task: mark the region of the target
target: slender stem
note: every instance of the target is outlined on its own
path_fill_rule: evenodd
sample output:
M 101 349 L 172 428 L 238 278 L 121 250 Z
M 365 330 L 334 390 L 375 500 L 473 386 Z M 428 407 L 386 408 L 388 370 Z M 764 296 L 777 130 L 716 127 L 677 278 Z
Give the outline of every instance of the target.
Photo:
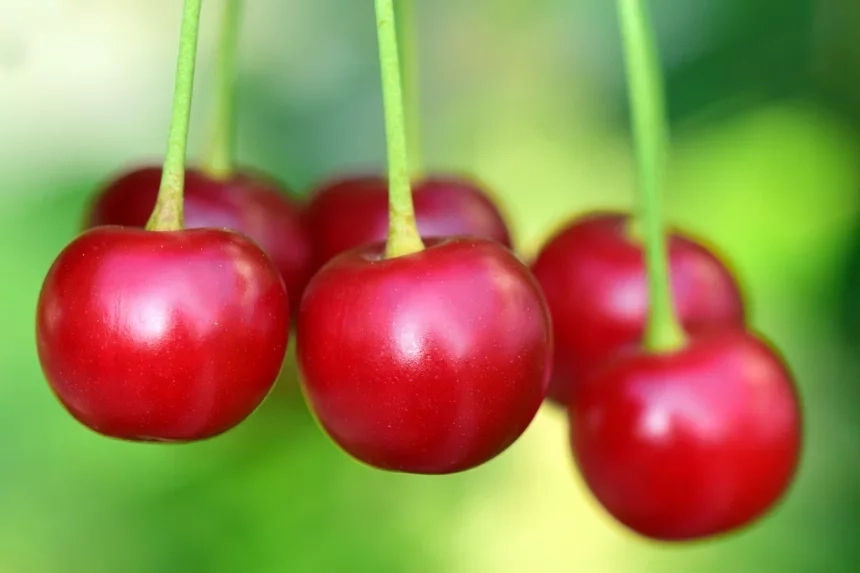
M 421 126 L 420 113 L 420 87 L 417 42 L 417 30 L 415 10 L 415 0 L 399 0 L 398 9 L 398 39 L 400 43 L 401 69 L 403 84 L 407 136 L 410 170 L 413 180 L 420 177 L 423 169 L 422 160 Z
M 232 173 L 234 168 L 235 150 L 235 100 L 238 59 L 239 30 L 241 23 L 241 0 L 225 0 L 218 54 L 215 114 L 208 156 L 205 165 L 206 172 L 212 177 L 218 179 L 227 179 Z
M 621 33 L 623 41 L 634 138 L 636 144 L 642 229 L 645 241 L 645 255 L 649 294 L 649 313 L 644 342 L 647 349 L 657 352 L 670 351 L 685 344 L 685 334 L 679 323 L 673 304 L 667 258 L 667 244 L 660 204 L 660 196 L 669 141 L 661 73 L 654 35 L 644 0 L 617 0 Z
M 422 251 L 424 246 L 416 226 L 410 179 L 407 143 L 404 120 L 404 109 L 393 0 L 375 0 L 385 121 L 389 178 L 389 229 L 385 258 L 392 258 Z
M 183 229 L 183 201 L 187 140 L 189 128 L 201 6 L 202 0 L 184 0 L 184 4 L 174 89 L 174 95 L 166 156 L 164 162 L 161 181 L 156 204 L 146 227 L 148 230 L 167 231 Z

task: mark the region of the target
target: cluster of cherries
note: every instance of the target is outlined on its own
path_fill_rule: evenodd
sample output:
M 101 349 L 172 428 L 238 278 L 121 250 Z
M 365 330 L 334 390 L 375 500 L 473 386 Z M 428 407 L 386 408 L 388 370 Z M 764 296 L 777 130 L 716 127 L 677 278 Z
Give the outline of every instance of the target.
M 711 251 L 686 236 L 671 234 L 667 250 L 672 299 L 684 332 L 677 346 L 656 352 L 643 343 L 649 311 L 648 272 L 631 216 L 601 212 L 573 220 L 546 243 L 530 267 L 516 256 L 503 215 L 480 185 L 467 178 L 437 175 L 412 182 L 413 211 L 404 211 L 405 230 L 419 231 L 410 244 L 397 235 L 386 176 L 347 177 L 318 187 L 305 202 L 293 198 L 268 176 L 249 171 L 211 172 L 203 168 L 186 170 L 178 207 L 183 228 L 158 225 L 170 211 L 160 200 L 161 166 L 150 166 L 127 173 L 109 183 L 95 198 L 85 230 L 60 253 L 46 277 L 38 304 L 37 343 L 44 374 L 61 403 L 81 423 L 106 436 L 135 441 L 186 442 L 211 438 L 240 424 L 265 400 L 280 373 L 294 316 L 297 352 L 305 398 L 323 428 L 346 452 L 377 469 L 440 475 L 471 469 L 494 458 L 521 437 L 546 398 L 569 411 L 572 453 L 591 491 L 614 517 L 642 535 L 665 540 L 692 539 L 726 532 L 757 519 L 779 499 L 790 484 L 798 462 L 801 427 L 798 399 L 792 378 L 776 351 L 746 328 L 744 304 L 734 277 Z

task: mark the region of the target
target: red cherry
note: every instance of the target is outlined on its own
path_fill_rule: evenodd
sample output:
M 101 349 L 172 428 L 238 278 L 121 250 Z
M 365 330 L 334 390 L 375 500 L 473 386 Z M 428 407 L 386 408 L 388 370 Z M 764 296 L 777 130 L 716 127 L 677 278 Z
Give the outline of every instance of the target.
M 557 234 L 545 245 L 532 266 L 532 270 L 544 290 L 553 321 L 555 348 L 553 375 L 548 396 L 555 402 L 565 405 L 572 399 L 578 384 L 599 364 L 622 349 L 637 347 L 643 339 L 648 310 L 648 287 L 642 246 L 628 235 L 629 216 L 602 213 L 588 216 L 572 223 Z M 744 304 L 738 287 L 731 273 L 718 258 L 703 246 L 683 236 L 671 234 L 667 244 L 674 304 L 684 329 L 692 333 L 725 327 L 743 327 L 745 319 Z
M 388 232 L 388 183 L 386 177 L 366 176 L 343 179 L 324 185 L 312 194 L 308 208 L 308 217 L 316 253 L 316 264 L 320 266 L 338 254 L 352 248 L 385 240 Z M 495 240 L 510 248 L 511 240 L 508 229 L 497 207 L 477 184 L 464 179 L 449 177 L 434 177 L 413 184 L 413 200 L 419 234 L 425 238 L 438 238 L 452 236 L 472 236 Z
M 186 228 L 228 228 L 244 234 L 256 242 L 270 257 L 281 272 L 291 300 L 298 304 L 303 289 L 311 274 L 312 249 L 302 206 L 287 197 L 276 183 L 256 174 L 237 173 L 226 180 L 216 180 L 199 171 L 191 169 L 186 171 L 184 202 L 184 223 Z M 88 221 L 88 226 L 113 225 L 145 227 L 154 207 L 161 177 L 161 166 L 141 168 L 127 173 L 110 183 L 95 200 Z
M 798 463 L 801 438 L 801 417 L 794 383 L 783 362 L 765 342 L 741 330 L 728 330 L 690 339 L 686 348 L 667 354 L 648 354 L 641 350 L 622 355 L 595 371 L 582 385 L 570 407 L 572 451 L 579 467 L 593 494 L 617 520 L 642 535 L 665 541 L 693 539 L 724 533 L 754 521 L 775 504 L 791 483 Z
M 281 367 L 288 341 L 289 317 L 288 298 L 279 273 L 269 258 L 245 236 L 230 231 L 210 229 L 157 232 L 118 227 L 98 227 L 79 236 L 63 250 L 53 264 L 42 287 L 37 310 L 37 347 L 44 374 L 56 395 L 68 411 L 83 424 L 104 435 L 127 440 L 177 442 L 207 439 L 230 429 L 249 416 L 270 392 Z
M 303 389 L 324 430 L 348 453 L 367 464 L 383 469 L 413 473 L 440 474 L 463 471 L 490 460 L 510 446 L 530 424 L 546 393 L 551 356 L 551 332 L 543 295 L 527 268 L 508 250 L 494 241 L 474 238 L 429 239 L 423 252 L 384 260 L 384 245 L 376 244 L 345 253 L 329 262 L 309 283 L 299 313 L 297 331 L 297 356 L 303 377 Z

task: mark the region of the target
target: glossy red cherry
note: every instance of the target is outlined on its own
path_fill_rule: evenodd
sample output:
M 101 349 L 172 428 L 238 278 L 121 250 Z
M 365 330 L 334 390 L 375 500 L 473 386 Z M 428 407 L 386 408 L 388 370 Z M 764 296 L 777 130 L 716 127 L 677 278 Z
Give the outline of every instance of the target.
M 741 330 L 727 330 L 691 339 L 683 349 L 665 354 L 648 354 L 641 350 L 622 355 L 598 369 L 583 383 L 570 407 L 572 451 L 586 483 L 603 506 L 619 521 L 640 534 L 660 540 L 685 540 L 725 533 L 755 520 L 773 506 L 789 487 L 797 467 L 801 441 L 801 415 L 794 383 L 781 358 L 763 341 Z
M 186 228 L 228 228 L 244 234 L 256 242 L 275 263 L 282 275 L 291 300 L 297 305 L 304 287 L 312 272 L 312 249 L 302 206 L 285 195 L 277 184 L 257 174 L 237 173 L 225 180 L 216 180 L 197 170 L 186 170 L 184 201 L 184 224 Z M 133 170 L 112 181 L 94 201 L 87 223 L 89 227 L 101 225 L 145 226 L 154 207 L 161 177 L 161 166 Z
M 385 240 L 388 232 L 388 183 L 386 178 L 374 176 L 343 179 L 324 185 L 312 194 L 308 208 L 308 215 L 316 256 L 316 264 L 320 266 L 339 253 L 355 247 Z M 499 210 L 481 188 L 473 182 L 464 179 L 449 177 L 434 177 L 417 182 L 413 187 L 413 198 L 416 220 L 420 235 L 425 238 L 438 238 L 452 236 L 473 236 L 495 240 L 510 248 L 511 242 L 509 231 Z
M 79 236 L 63 250 L 53 264 L 42 287 L 37 310 L 37 347 L 43 371 L 57 398 L 76 419 L 97 432 L 116 438 L 141 441 L 181 442 L 210 438 L 235 426 L 251 414 L 270 392 L 281 367 L 288 341 L 289 313 L 287 293 L 276 267 L 255 244 L 242 235 L 224 230 L 206 229 L 158 232 L 118 227 L 98 227 Z
M 377 244 L 344 253 L 327 264 L 309 283 L 298 316 L 297 353 L 306 397 L 324 429 L 346 451 L 359 460 L 382 469 L 414 473 L 441 474 L 466 470 L 488 461 L 509 447 L 531 423 L 546 393 L 551 356 L 551 331 L 543 295 L 527 268 L 507 249 L 493 241 L 471 238 L 427 240 L 425 251 L 384 260 L 384 245 Z
M 628 235 L 629 217 L 619 214 L 599 213 L 574 221 L 550 239 L 531 267 L 545 293 L 553 321 L 555 348 L 553 375 L 548 395 L 553 401 L 565 405 L 571 400 L 579 383 L 606 358 L 625 348 L 634 348 L 642 342 L 648 311 L 648 288 L 642 245 Z M 726 327 L 743 327 L 745 316 L 743 300 L 734 277 L 718 258 L 703 246 L 678 234 L 671 234 L 668 239 L 668 255 L 674 304 L 683 327 L 691 334 Z

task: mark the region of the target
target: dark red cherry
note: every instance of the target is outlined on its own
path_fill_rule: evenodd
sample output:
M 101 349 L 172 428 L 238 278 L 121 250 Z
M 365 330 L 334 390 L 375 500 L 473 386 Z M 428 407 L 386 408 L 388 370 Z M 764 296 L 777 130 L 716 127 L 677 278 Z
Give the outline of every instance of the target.
M 642 245 L 629 235 L 629 217 L 619 214 L 599 213 L 574 221 L 550 239 L 531 267 L 545 293 L 553 321 L 555 348 L 553 375 L 548 396 L 557 403 L 566 404 L 572 399 L 576 386 L 601 362 L 621 349 L 636 347 L 642 342 L 648 310 L 648 287 Z M 670 234 L 668 244 L 668 254 L 674 303 L 680 320 L 686 331 L 693 333 L 726 327 L 743 327 L 745 318 L 744 303 L 734 277 L 718 258 L 702 245 L 677 234 Z
M 282 275 L 291 300 L 297 305 L 304 287 L 312 272 L 312 249 L 302 206 L 285 195 L 276 183 L 256 174 L 237 173 L 225 180 L 216 180 L 197 170 L 186 170 L 184 201 L 184 223 L 186 228 L 227 228 L 243 233 L 257 243 L 275 263 Z M 161 177 L 161 166 L 136 169 L 125 174 L 111 182 L 95 200 L 87 222 L 88 227 L 102 225 L 145 226 L 154 207 Z
M 760 518 L 781 498 L 794 478 L 801 445 L 801 417 L 797 393 L 791 376 L 781 358 L 765 342 L 742 330 L 726 330 L 692 338 L 684 349 L 664 354 L 648 354 L 641 350 L 626 353 L 597 369 L 580 387 L 570 409 L 572 450 L 576 461 L 591 491 L 612 516 L 639 534 L 664 541 L 696 539 L 728 532 Z
M 441 474 L 466 470 L 488 461 L 509 447 L 531 423 L 546 393 L 551 357 L 551 331 L 543 295 L 527 268 L 500 244 L 482 238 L 427 239 L 425 251 L 384 260 L 384 244 L 375 244 L 345 253 L 329 262 L 308 284 L 298 317 L 297 352 L 306 397 L 324 429 L 347 452 L 359 460 L 382 469 L 414 473 Z
M 75 418 L 98 433 L 117 438 L 141 441 L 182 442 L 209 438 L 232 428 L 249 416 L 269 393 L 280 370 L 288 341 L 289 317 L 288 297 L 278 270 L 261 249 L 243 235 L 225 230 L 206 229 L 160 232 L 118 227 L 98 227 L 79 236 L 60 253 L 44 281 L 37 308 L 37 345 L 43 372 L 58 399 Z
M 312 194 L 308 208 L 308 216 L 317 262 L 320 266 L 341 252 L 356 247 L 385 240 L 388 232 L 388 184 L 386 178 L 375 176 L 342 179 L 322 186 Z M 413 185 L 413 200 L 419 234 L 425 238 L 438 238 L 452 236 L 471 236 L 492 239 L 510 248 L 511 242 L 509 231 L 499 210 L 481 188 L 475 183 L 465 179 L 449 177 L 434 177 L 420 181 Z

